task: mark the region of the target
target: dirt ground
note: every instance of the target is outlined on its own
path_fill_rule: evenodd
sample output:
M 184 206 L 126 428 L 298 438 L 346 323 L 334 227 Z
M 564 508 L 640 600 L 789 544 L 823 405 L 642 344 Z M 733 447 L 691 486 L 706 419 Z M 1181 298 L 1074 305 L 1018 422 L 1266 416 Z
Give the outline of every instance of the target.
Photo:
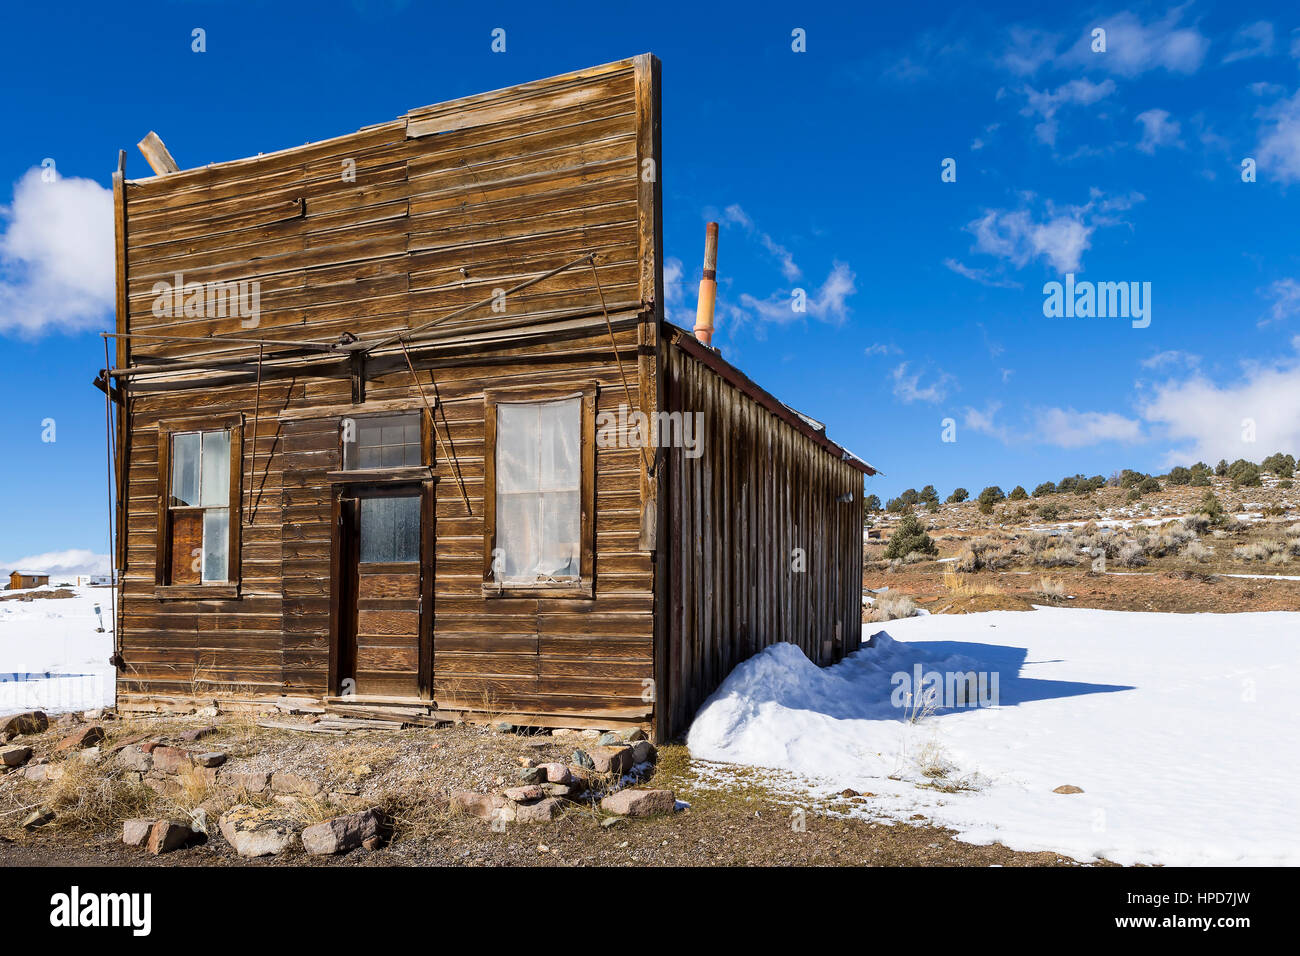
M 745 777 L 720 786 L 715 776 L 703 781 L 683 745 L 663 746 L 649 786 L 670 788 L 686 807 L 671 815 L 601 824 L 611 817 L 592 807 L 574 806 L 549 824 L 510 825 L 500 832 L 446 808 L 445 794 L 469 785 L 486 790 L 514 777 L 521 757 L 564 759 L 577 744 L 571 739 L 496 733 L 476 726 L 353 734 L 343 740 L 269 730 L 249 736 L 245 727 L 232 726 L 204 739 L 204 744 L 244 753 L 230 762 L 237 769 L 266 765 L 318 769 L 317 778 L 343 782 L 356 766 L 368 767 L 357 805 L 382 805 L 394 816 L 397 831 L 389 845 L 374 851 L 359 849 L 338 857 L 312 857 L 297 851 L 279 857 L 240 859 L 216 830 L 205 844 L 157 857 L 122 845 L 120 823 L 78 819 L 73 809 L 54 826 L 27 833 L 16 827 L 14 810 L 42 797 L 41 787 L 10 773 L 0 784 L 0 867 L 59 866 L 654 866 L 1075 866 L 1077 862 L 1053 853 L 1016 853 L 1001 845 L 977 846 L 955 840 L 951 831 L 926 825 L 923 820 L 889 824 L 836 815 L 834 806 L 808 806 L 796 817 L 796 804 Z M 145 809 L 134 808 L 126 815 L 180 814 L 180 805 L 159 797 Z M 177 731 L 195 721 L 153 721 L 156 732 Z M 114 733 L 118 740 L 134 735 L 139 721 Z M 840 800 L 869 806 L 870 796 Z M 324 817 L 344 807 L 314 811 Z

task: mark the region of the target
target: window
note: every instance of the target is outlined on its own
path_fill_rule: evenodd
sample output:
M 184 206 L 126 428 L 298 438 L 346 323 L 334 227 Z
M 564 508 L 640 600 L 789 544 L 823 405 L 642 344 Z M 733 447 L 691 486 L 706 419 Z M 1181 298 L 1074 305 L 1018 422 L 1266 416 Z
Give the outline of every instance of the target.
M 156 582 L 166 593 L 160 596 L 182 596 L 185 589 L 198 588 L 207 594 L 217 593 L 213 587 L 234 585 L 238 580 L 240 448 L 242 437 L 242 417 L 235 416 L 214 422 L 192 423 L 161 423 L 159 435 L 159 474 L 161 483 L 158 552 Z
M 359 560 L 364 563 L 416 562 L 420 560 L 420 520 L 421 500 L 418 495 L 362 497 L 360 501 L 360 549 Z
M 408 414 L 376 415 L 343 419 L 341 426 L 344 470 L 353 471 L 421 465 L 423 459 L 421 415 L 417 412 Z
M 581 392 L 546 397 L 538 392 L 492 392 L 486 397 L 488 474 L 486 478 L 485 590 L 498 592 L 518 590 L 591 591 L 594 472 L 593 426 L 595 386 Z

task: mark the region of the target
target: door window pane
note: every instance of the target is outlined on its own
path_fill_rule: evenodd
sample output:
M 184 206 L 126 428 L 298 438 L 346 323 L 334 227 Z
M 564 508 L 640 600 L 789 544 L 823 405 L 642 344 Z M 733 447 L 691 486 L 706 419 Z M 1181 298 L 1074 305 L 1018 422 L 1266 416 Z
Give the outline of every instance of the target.
M 171 505 L 199 505 L 200 436 L 198 432 L 174 434 L 172 443 Z
M 362 497 L 360 501 L 360 561 L 364 563 L 418 561 L 420 556 L 419 540 L 420 524 L 420 497 Z

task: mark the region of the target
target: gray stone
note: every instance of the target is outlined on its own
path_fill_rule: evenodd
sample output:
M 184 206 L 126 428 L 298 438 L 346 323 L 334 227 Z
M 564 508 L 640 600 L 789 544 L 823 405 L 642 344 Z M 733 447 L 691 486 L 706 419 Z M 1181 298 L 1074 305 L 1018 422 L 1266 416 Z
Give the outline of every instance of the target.
M 200 767 L 207 768 L 214 768 L 223 765 L 227 759 L 227 755 L 223 752 L 209 752 L 197 754 L 193 756 L 193 762 Z
M 49 724 L 48 717 L 41 711 L 32 711 L 17 714 L 0 719 L 0 734 L 16 736 L 24 734 L 33 734 L 42 732 L 48 728 Z
M 145 850 L 153 855 L 160 855 L 180 848 L 193 838 L 194 834 L 188 825 L 165 819 L 156 822 L 151 829 L 145 845 Z
M 134 847 L 143 847 L 148 839 L 153 826 L 157 821 L 150 819 L 132 819 L 124 821 L 123 828 L 123 844 Z
M 615 732 L 607 732 L 602 734 L 597 741 L 597 745 L 603 747 L 612 747 L 620 745 L 623 741 Z
M 546 781 L 553 784 L 565 784 L 569 783 L 572 777 L 568 767 L 561 763 L 557 762 L 545 763 L 538 769 L 543 772 Z
M 590 755 L 585 751 L 581 749 L 576 749 L 571 756 L 572 763 L 579 767 L 587 769 L 594 769 L 595 765 Z
M 515 818 L 517 823 L 532 823 L 545 822 L 553 819 L 563 810 L 563 803 L 560 799 L 553 797 L 547 797 L 534 803 L 518 805 Z
M 546 781 L 547 776 L 544 770 L 539 767 L 523 767 L 519 772 L 519 778 L 522 783 L 527 784 L 538 784 Z
M 283 793 L 314 797 L 320 795 L 323 789 L 321 784 L 315 781 L 296 774 L 276 772 L 271 775 L 270 785 L 272 790 L 278 793 Z
M 260 794 L 266 792 L 270 785 L 270 774 L 266 772 L 235 772 L 225 771 L 222 775 L 222 780 L 234 789 L 242 789 L 247 792 Z
M 450 794 L 449 802 L 452 808 L 489 823 L 495 819 L 514 820 L 516 806 L 500 794 L 482 794 L 466 791 L 457 791 Z
M 105 739 L 105 734 L 101 726 L 94 724 L 77 730 L 61 739 L 54 749 L 58 751 L 77 750 L 93 746 Z
M 23 746 L 11 746 L 0 749 L 0 765 L 7 767 L 18 767 L 24 765 L 30 758 L 33 752 L 31 747 Z
M 653 744 L 646 740 L 638 740 L 631 745 L 633 764 L 637 765 L 649 762 L 653 762 L 657 756 L 657 751 Z
M 304 850 L 310 855 L 327 855 L 347 852 L 360 846 L 366 841 L 378 835 L 381 819 L 375 810 L 366 810 L 332 819 L 306 828 L 301 835 Z
M 675 810 L 675 795 L 671 790 L 639 789 L 625 789 L 602 799 L 601 804 L 602 809 L 623 816 L 646 816 L 671 813 Z
M 297 838 L 295 825 L 279 810 L 273 807 L 257 808 L 247 805 L 239 805 L 229 810 L 220 818 L 219 827 L 222 834 L 240 856 L 257 857 L 281 854 L 289 850 Z
M 144 752 L 139 746 L 128 746 L 119 751 L 117 759 L 125 767 L 129 770 L 141 773 L 149 772 L 152 768 L 153 760 L 151 754 Z
M 597 747 L 592 750 L 591 755 L 593 769 L 599 773 L 620 774 L 630 769 L 633 765 L 631 748 L 626 746 L 617 747 Z
M 619 730 L 614 732 L 614 734 L 620 742 L 630 743 L 646 740 L 647 736 L 644 730 L 634 727 Z
M 55 812 L 47 808 L 42 807 L 27 816 L 21 823 L 22 828 L 26 830 L 34 830 L 53 821 L 55 817 Z
M 52 782 L 62 778 L 65 771 L 63 766 L 54 764 L 43 763 L 30 765 L 24 768 L 23 774 L 26 779 L 36 782 Z

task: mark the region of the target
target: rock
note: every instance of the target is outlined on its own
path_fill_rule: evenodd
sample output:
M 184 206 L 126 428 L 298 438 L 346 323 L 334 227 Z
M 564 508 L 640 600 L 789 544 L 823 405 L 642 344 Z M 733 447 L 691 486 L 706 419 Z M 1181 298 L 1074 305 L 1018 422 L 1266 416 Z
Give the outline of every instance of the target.
M 553 819 L 563 810 L 563 802 L 555 797 L 547 797 L 537 802 L 529 804 L 523 804 L 517 807 L 515 821 L 519 823 L 533 823 L 546 822 Z
M 453 808 L 487 822 L 497 819 L 513 820 L 515 816 L 515 806 L 504 797 L 498 794 L 482 794 L 466 791 L 456 791 L 451 793 L 449 800 Z
M 631 748 L 624 746 L 618 747 L 598 747 L 593 749 L 590 755 L 592 760 L 592 768 L 597 772 L 601 773 L 620 774 L 630 769 L 633 765 Z
M 543 773 L 547 782 L 554 784 L 566 784 L 570 782 L 572 778 L 569 768 L 562 763 L 556 762 L 552 762 L 543 765 L 539 768 Z
M 625 789 L 602 799 L 601 804 L 602 809 L 623 816 L 646 816 L 671 813 L 675 810 L 675 796 L 672 791 L 659 789 Z
M 198 808 L 192 812 L 190 827 L 195 833 L 207 835 L 209 831 L 209 822 L 207 810 L 203 808 Z
M 153 757 L 138 746 L 129 746 L 119 751 L 117 759 L 125 767 L 129 770 L 142 773 L 152 770 Z
M 123 828 L 123 843 L 129 846 L 136 847 L 144 846 L 156 821 L 151 819 L 133 819 L 124 821 Z
M 545 791 L 540 785 L 530 785 L 526 786 L 510 788 L 503 791 L 503 796 L 507 799 L 517 803 L 539 800 L 545 796 Z
M 362 843 L 363 848 L 369 851 L 373 851 L 379 849 L 382 845 L 383 841 L 381 836 L 375 835 L 364 840 Z
M 514 725 L 504 721 L 490 723 L 490 727 L 494 732 L 505 734 L 514 732 Z
M 151 829 L 145 847 L 146 851 L 154 855 L 160 855 L 177 849 L 185 845 L 194 835 L 189 826 L 169 820 L 164 819 L 155 823 Z
M 576 749 L 571 756 L 572 763 L 579 767 L 587 769 L 594 769 L 594 763 L 590 755 L 585 751 L 581 749 Z
M 260 794 L 266 792 L 270 785 L 270 774 L 266 772 L 228 772 L 222 773 L 222 780 L 235 789 L 241 789 L 251 794 L 255 793 Z
M 647 740 L 640 740 L 635 742 L 631 745 L 633 762 L 634 766 L 641 764 L 655 761 L 657 757 L 657 749 Z
M 581 738 L 593 740 L 598 740 L 602 733 L 600 730 L 592 729 L 586 729 L 578 732 L 578 734 Z
M 365 841 L 378 836 L 381 819 L 374 809 L 338 817 L 306 828 L 301 835 L 304 850 L 310 855 L 325 855 L 343 853 L 362 845 Z
M 576 784 L 570 783 L 566 784 L 550 783 L 546 783 L 540 785 L 546 796 L 555 797 L 566 799 L 575 799 L 582 793 L 584 788 Z
M 559 739 L 570 737 L 578 736 L 579 732 L 575 730 L 567 728 L 556 728 L 551 731 L 552 738 Z
M 0 734 L 15 736 L 26 734 L 33 734 L 42 732 L 48 728 L 49 724 L 48 717 L 41 711 L 30 711 L 0 719 Z
M 544 770 L 539 767 L 523 767 L 519 773 L 519 778 L 522 783 L 527 784 L 538 784 L 546 781 L 547 776 Z
M 26 766 L 22 772 L 26 779 L 36 782 L 51 782 L 59 780 L 63 777 L 65 770 L 63 766 L 53 764 L 44 763 Z
M 162 745 L 153 747 L 151 751 L 152 765 L 154 771 L 166 774 L 177 774 L 191 765 L 191 756 L 189 752 L 175 747 Z
M 1082 789 L 1076 786 L 1067 784 L 1059 786 L 1053 790 L 1054 793 L 1061 794 L 1075 794 L 1084 792 Z
M 76 759 L 87 765 L 92 766 L 96 765 L 100 762 L 102 755 L 100 748 L 96 746 L 87 748 L 78 752 L 75 756 L 69 759 Z
M 181 785 L 173 778 L 163 777 L 152 772 L 142 778 L 142 783 L 162 796 L 173 797 L 179 795 L 182 791 Z
M 225 763 L 227 759 L 227 755 L 223 752 L 209 752 L 196 755 L 192 757 L 194 763 L 203 768 L 213 768 L 218 767 Z
M 214 705 L 209 705 L 195 710 L 195 714 L 198 716 L 207 717 L 214 717 L 218 716 L 218 708 Z
M 600 824 L 602 828 L 611 828 L 624 823 L 623 818 L 615 816 L 603 819 Z
M 523 741 L 523 746 L 535 749 L 540 749 L 545 748 L 551 745 L 553 741 L 543 736 L 530 738 Z
M 12 746 L 0 749 L 0 766 L 11 767 L 19 767 L 25 764 L 30 758 L 33 752 L 31 747 L 21 746 Z
M 600 735 L 597 741 L 597 745 L 603 747 L 612 747 L 620 745 L 623 741 L 613 732 L 607 732 Z
M 180 734 L 178 739 L 184 742 L 193 742 L 217 732 L 216 726 L 207 726 L 201 728 L 191 729 Z
M 319 783 L 296 774 L 276 772 L 271 775 L 270 784 L 272 790 L 279 793 L 293 794 L 314 797 L 320 795 L 323 789 Z
M 105 734 L 101 726 L 97 724 L 92 724 L 74 732 L 61 739 L 54 749 L 58 751 L 80 750 L 94 745 L 105 739 Z
M 55 817 L 55 812 L 47 808 L 41 807 L 36 810 L 25 818 L 21 824 L 22 828 L 26 830 L 34 830 L 53 821 Z
M 647 740 L 646 732 L 640 728 L 633 727 L 619 730 L 613 733 L 621 742 L 630 743 Z
M 841 791 L 840 796 L 847 798 L 857 797 L 860 796 L 859 792 L 850 788 L 846 788 L 845 790 Z
M 240 856 L 257 857 L 282 854 L 291 848 L 296 839 L 295 825 L 276 808 L 257 808 L 247 805 L 238 805 L 229 810 L 220 818 L 219 827 L 222 834 Z

